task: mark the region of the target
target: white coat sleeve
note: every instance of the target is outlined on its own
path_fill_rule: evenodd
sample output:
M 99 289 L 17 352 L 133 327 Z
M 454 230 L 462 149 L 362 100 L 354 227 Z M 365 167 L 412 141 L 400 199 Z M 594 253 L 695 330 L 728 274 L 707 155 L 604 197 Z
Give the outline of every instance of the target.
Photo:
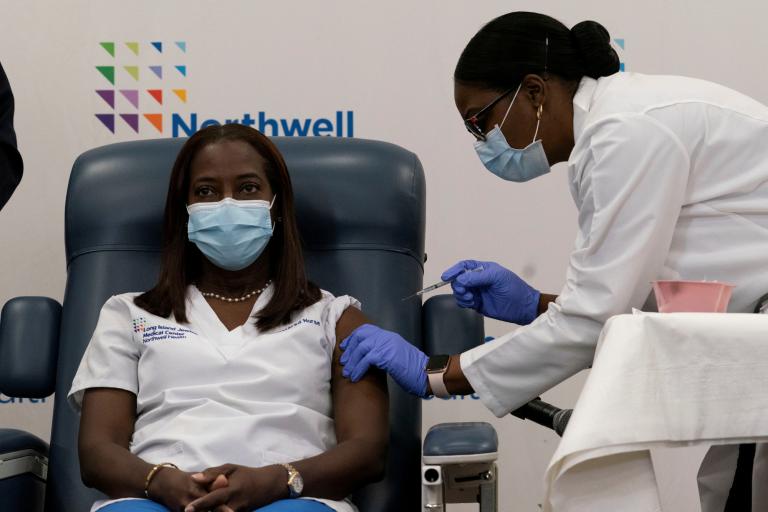
M 85 390 L 90 388 L 103 387 L 123 389 L 138 394 L 138 362 L 141 352 L 133 337 L 133 330 L 130 308 L 126 301 L 132 299 L 132 293 L 129 299 L 124 296 L 112 296 L 102 307 L 96 327 L 79 366 L 68 395 L 69 404 L 78 413 L 82 405 L 82 400 Z
M 690 164 L 687 153 L 675 135 L 653 118 L 639 114 L 625 114 L 604 119 L 583 133 L 589 148 L 576 170 L 580 200 L 579 217 L 580 232 L 569 262 L 565 285 L 557 300 L 531 324 L 462 354 L 460 360 L 464 374 L 485 405 L 497 416 L 503 416 L 591 364 L 599 335 L 606 320 L 613 315 L 630 312 L 633 307 L 641 307 L 650 293 L 651 284 L 663 267 L 670 248 L 676 222 L 684 200 Z

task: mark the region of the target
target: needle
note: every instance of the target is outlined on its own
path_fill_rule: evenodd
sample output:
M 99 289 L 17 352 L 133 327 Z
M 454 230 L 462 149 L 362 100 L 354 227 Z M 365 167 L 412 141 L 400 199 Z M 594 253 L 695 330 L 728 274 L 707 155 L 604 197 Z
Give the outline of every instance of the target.
M 458 277 L 458 276 L 468 272 L 475 272 L 484 270 L 482 266 L 471 269 L 465 270 L 450 280 L 444 281 L 439 282 L 422 289 L 415 293 L 402 299 L 403 302 L 412 298 L 420 296 L 424 294 L 440 288 L 449 284 Z

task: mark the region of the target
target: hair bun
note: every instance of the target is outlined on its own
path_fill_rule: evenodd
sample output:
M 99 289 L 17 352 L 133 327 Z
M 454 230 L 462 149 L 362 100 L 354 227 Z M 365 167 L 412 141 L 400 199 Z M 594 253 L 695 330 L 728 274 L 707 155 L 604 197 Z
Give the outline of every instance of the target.
M 585 75 L 595 79 L 614 74 L 620 70 L 620 61 L 618 55 L 610 43 L 610 36 L 607 30 L 601 24 L 594 21 L 583 21 L 571 28 L 571 36 L 584 64 Z

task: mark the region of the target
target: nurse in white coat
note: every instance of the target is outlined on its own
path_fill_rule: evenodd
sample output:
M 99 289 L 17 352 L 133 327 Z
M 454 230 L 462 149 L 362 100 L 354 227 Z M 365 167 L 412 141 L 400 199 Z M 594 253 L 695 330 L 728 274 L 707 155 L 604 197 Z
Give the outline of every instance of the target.
M 455 70 L 455 103 L 469 131 L 475 136 L 477 153 L 487 169 L 505 180 L 523 182 L 549 172 L 553 164 L 566 162 L 559 170 L 568 182 L 578 210 L 578 232 L 563 288 L 557 296 L 541 293 L 509 270 L 493 262 L 461 261 L 442 275 L 451 280 L 457 304 L 524 327 L 465 353 L 431 359 L 394 333 L 364 325 L 342 344 L 345 376 L 358 380 L 371 365 L 387 370 L 403 387 L 418 395 L 475 394 L 499 418 L 591 364 L 598 336 L 608 317 L 648 306 L 652 280 L 665 278 L 719 280 L 736 284 L 729 311 L 751 312 L 760 296 L 768 292 L 768 107 L 718 84 L 688 78 L 619 73 L 619 61 L 606 30 L 596 22 L 582 22 L 570 29 L 546 15 L 517 12 L 498 17 L 482 28 L 465 47 Z M 513 236 L 508 225 L 499 224 L 499 236 Z M 458 274 L 482 265 L 483 271 Z

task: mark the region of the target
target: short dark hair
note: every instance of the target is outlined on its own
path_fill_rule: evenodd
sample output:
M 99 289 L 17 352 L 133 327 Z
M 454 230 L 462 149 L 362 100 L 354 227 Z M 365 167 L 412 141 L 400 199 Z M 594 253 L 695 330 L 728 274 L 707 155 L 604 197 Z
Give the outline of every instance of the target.
M 307 279 L 299 233 L 295 215 L 292 185 L 285 161 L 276 146 L 263 134 L 252 128 L 237 124 L 212 125 L 195 133 L 182 146 L 172 169 L 165 208 L 160 276 L 156 285 L 150 290 L 135 298 L 135 304 L 153 314 L 166 318 L 172 313 L 178 322 L 187 322 L 185 303 L 187 286 L 196 282 L 200 274 L 203 255 L 187 237 L 187 197 L 190 181 L 190 167 L 195 156 L 205 147 L 225 141 L 242 141 L 252 146 L 267 163 L 265 171 L 271 187 L 276 196 L 274 206 L 279 214 L 270 243 L 270 265 L 275 291 L 268 304 L 256 315 L 258 328 L 263 331 L 287 323 L 294 312 L 317 302 L 321 296 L 319 288 Z
M 512 12 L 496 18 L 481 28 L 469 42 L 459 58 L 453 78 L 458 82 L 504 91 L 517 86 L 527 74 L 551 73 L 569 82 L 576 82 L 584 76 L 595 78 L 611 75 L 619 71 L 620 63 L 617 53 L 611 46 L 609 32 L 600 24 L 593 21 L 584 21 L 569 29 L 556 19 L 542 14 L 527 12 Z

